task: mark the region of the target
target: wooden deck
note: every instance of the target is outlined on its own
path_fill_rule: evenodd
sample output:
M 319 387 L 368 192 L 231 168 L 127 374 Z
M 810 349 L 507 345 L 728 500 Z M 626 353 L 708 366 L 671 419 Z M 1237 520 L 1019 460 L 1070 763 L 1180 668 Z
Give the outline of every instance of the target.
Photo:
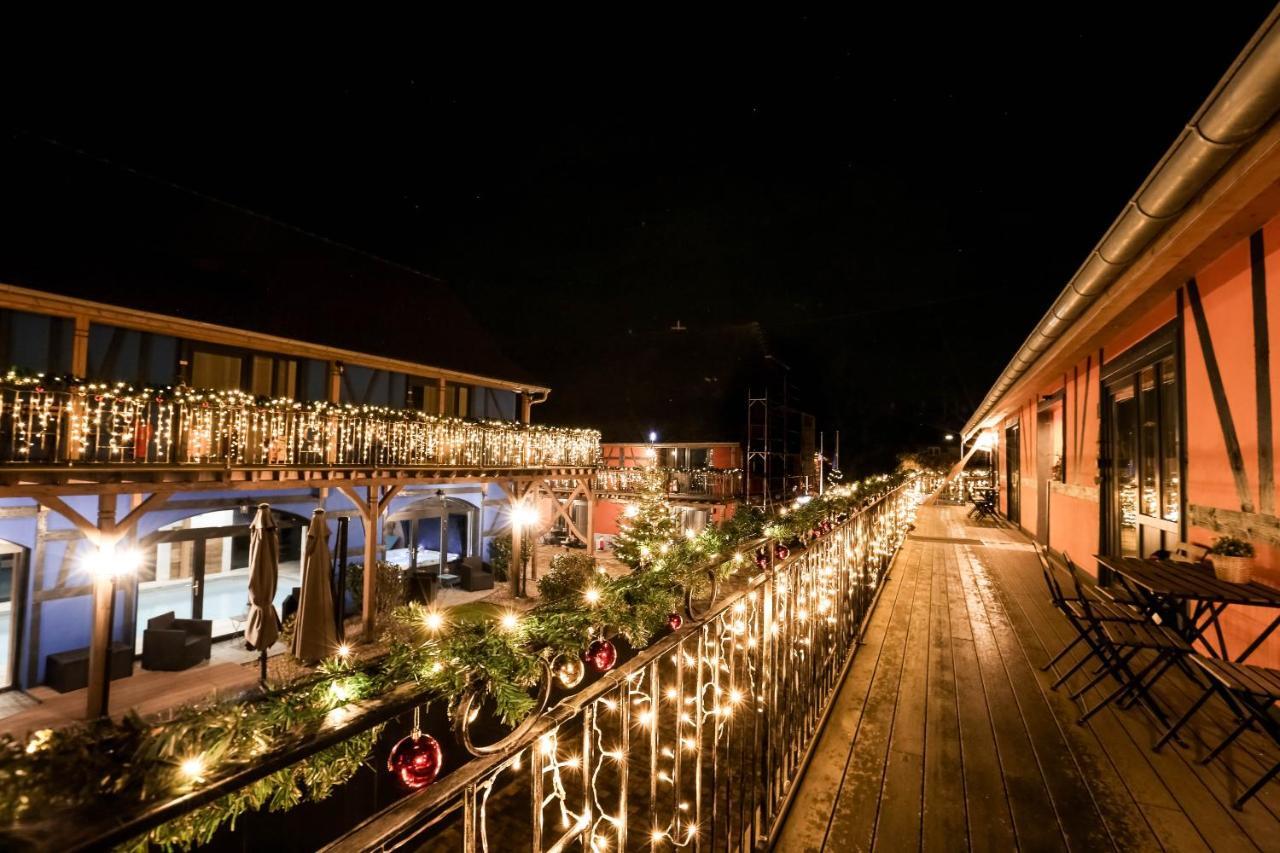
M 1197 763 L 1224 731 L 1226 713 L 1215 698 L 1187 729 L 1187 748 L 1171 744 L 1158 754 L 1150 750 L 1159 730 L 1142 711 L 1107 708 L 1083 727 L 1075 723 L 1081 709 L 1064 688 L 1048 689 L 1056 675 L 1038 669 L 1070 634 L 1070 625 L 1051 607 L 1033 547 L 1018 533 L 991 523 L 975 525 L 959 507 L 927 506 L 898 558 L 779 838 L 778 851 L 945 850 L 1280 850 L 1280 782 L 1271 784 L 1239 812 L 1229 804 L 1274 759 L 1275 747 L 1252 734 L 1207 767 Z M 1192 687 L 1179 676 L 1168 677 L 1157 694 L 1178 712 L 1190 704 Z

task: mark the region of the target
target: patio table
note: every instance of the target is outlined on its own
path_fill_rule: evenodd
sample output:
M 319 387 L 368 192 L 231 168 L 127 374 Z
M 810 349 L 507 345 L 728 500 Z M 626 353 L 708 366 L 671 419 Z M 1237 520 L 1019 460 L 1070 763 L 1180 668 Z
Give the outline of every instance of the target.
M 1241 584 L 1218 579 L 1210 567 L 1198 564 L 1110 555 L 1095 555 L 1098 563 L 1111 571 L 1134 599 L 1146 603 L 1149 613 L 1157 613 L 1172 606 L 1185 614 L 1179 629 L 1189 644 L 1200 643 L 1212 657 L 1230 660 L 1219 619 L 1230 605 L 1247 605 L 1274 609 L 1278 613 L 1234 661 L 1243 663 L 1280 625 L 1280 591 L 1256 582 Z M 1217 642 L 1216 648 L 1206 635 L 1211 629 Z

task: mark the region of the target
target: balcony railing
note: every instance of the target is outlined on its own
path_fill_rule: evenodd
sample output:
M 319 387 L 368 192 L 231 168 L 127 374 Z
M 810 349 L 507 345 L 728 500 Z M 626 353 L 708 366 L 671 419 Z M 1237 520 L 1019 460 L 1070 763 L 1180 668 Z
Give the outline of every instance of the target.
M 742 490 L 742 475 L 739 469 L 679 469 L 634 467 L 598 469 L 594 485 L 597 492 L 624 494 L 639 494 L 648 477 L 662 476 L 667 492 L 674 495 L 724 500 L 740 497 Z
M 895 552 L 902 542 L 924 489 L 920 479 L 887 494 L 799 553 L 788 554 L 767 542 L 768 569 L 716 605 L 702 624 L 667 638 L 546 712 L 524 736 L 502 751 L 477 758 L 434 786 L 405 797 L 337 841 L 331 849 L 399 849 L 403 847 L 472 851 L 509 850 L 752 850 L 767 840 L 778 826 Z
M 408 410 L 276 400 L 262 403 L 241 392 L 199 392 L 180 389 L 158 393 L 91 385 L 49 390 L 37 384 L 0 384 L 0 465 L 184 465 L 268 467 L 527 468 L 590 467 L 599 460 L 599 432 L 593 431 L 494 421 L 477 422 Z

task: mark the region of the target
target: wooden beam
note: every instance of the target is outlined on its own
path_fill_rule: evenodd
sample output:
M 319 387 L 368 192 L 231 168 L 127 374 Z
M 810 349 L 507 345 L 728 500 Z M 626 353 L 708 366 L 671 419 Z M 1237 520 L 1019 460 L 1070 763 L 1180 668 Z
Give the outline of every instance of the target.
M 376 642 L 377 618 L 376 609 L 377 571 L 376 562 L 377 556 L 378 516 L 372 509 L 380 505 L 379 496 L 380 486 L 368 486 L 367 490 L 369 510 L 362 514 L 364 525 L 364 545 L 362 614 L 362 640 L 366 643 Z
M 1250 237 L 1250 251 L 1255 357 L 1255 376 L 1259 477 L 1259 513 L 1270 514 L 1275 511 L 1275 490 L 1270 357 L 1269 352 L 1269 324 L 1263 231 L 1259 228 Z
M 60 514 L 74 525 L 92 543 L 96 545 L 102 541 L 100 528 L 67 504 L 59 497 L 52 495 L 44 495 L 36 499 L 42 504 Z M 103 500 L 114 496 L 100 495 L 99 505 L 103 506 Z
M 136 528 L 143 515 L 161 508 L 169 499 L 172 493 L 152 493 L 139 504 L 128 512 L 128 514 L 115 525 L 115 534 L 117 539 L 123 538 Z
M 1195 278 L 1187 283 L 1188 302 L 1191 309 L 1206 371 L 1236 488 L 1242 512 L 1253 513 L 1254 507 L 1245 469 L 1243 457 L 1211 336 Z
M 379 501 L 377 512 L 379 516 L 385 514 L 391 501 L 395 497 L 404 489 L 404 485 L 399 484 L 389 487 Z
M 359 495 L 355 487 L 346 485 L 338 485 L 335 489 L 350 500 L 359 514 L 360 518 L 367 524 L 372 511 L 370 505 L 363 499 Z M 369 494 L 372 496 L 374 487 L 369 487 Z
M 115 584 L 113 578 L 104 573 L 97 573 L 93 579 L 93 601 L 86 713 L 86 720 L 106 715 L 107 708 L 112 612 Z M 115 496 L 103 495 L 99 497 L 98 520 L 94 540 L 112 542 L 116 541 L 115 528 Z
M 595 518 L 596 498 L 594 492 L 591 487 L 591 479 L 583 479 L 582 482 L 585 493 L 587 504 L 587 548 L 589 556 L 595 556 L 596 552 L 595 533 Z

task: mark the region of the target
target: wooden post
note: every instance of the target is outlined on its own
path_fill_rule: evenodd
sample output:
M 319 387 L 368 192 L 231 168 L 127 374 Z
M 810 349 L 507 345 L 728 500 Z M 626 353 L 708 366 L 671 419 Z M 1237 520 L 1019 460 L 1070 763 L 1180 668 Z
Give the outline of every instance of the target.
M 108 715 L 109 711 L 108 683 L 113 610 L 115 586 L 113 578 L 105 572 L 96 571 L 93 578 L 93 603 L 86 713 L 86 718 L 91 719 Z M 90 540 L 90 548 L 101 548 L 106 543 L 114 543 L 115 527 L 115 494 L 99 495 L 98 520 L 98 541 Z
M 509 572 L 509 581 L 511 588 L 511 595 L 518 598 L 523 596 L 522 579 L 523 570 L 522 551 L 523 530 L 520 524 L 516 523 L 516 511 L 520 504 L 514 497 L 511 503 L 511 530 L 512 542 Z M 519 484 L 513 484 L 513 495 L 518 494 Z
M 588 555 L 595 556 L 596 552 L 595 527 L 595 512 L 596 498 L 590 480 L 583 480 L 584 486 L 587 511 L 586 525 L 587 549 Z
M 520 397 L 520 421 L 525 424 L 529 424 L 531 420 L 532 401 L 531 396 L 528 392 L 521 392 Z
M 379 510 L 379 486 L 368 486 L 367 491 L 368 502 L 362 514 L 365 528 L 364 551 L 362 638 L 365 643 L 372 643 L 376 637 L 376 627 L 377 557 Z
M 84 315 L 77 315 L 74 319 L 71 372 L 73 376 L 83 378 L 87 376 L 88 368 L 89 318 Z

